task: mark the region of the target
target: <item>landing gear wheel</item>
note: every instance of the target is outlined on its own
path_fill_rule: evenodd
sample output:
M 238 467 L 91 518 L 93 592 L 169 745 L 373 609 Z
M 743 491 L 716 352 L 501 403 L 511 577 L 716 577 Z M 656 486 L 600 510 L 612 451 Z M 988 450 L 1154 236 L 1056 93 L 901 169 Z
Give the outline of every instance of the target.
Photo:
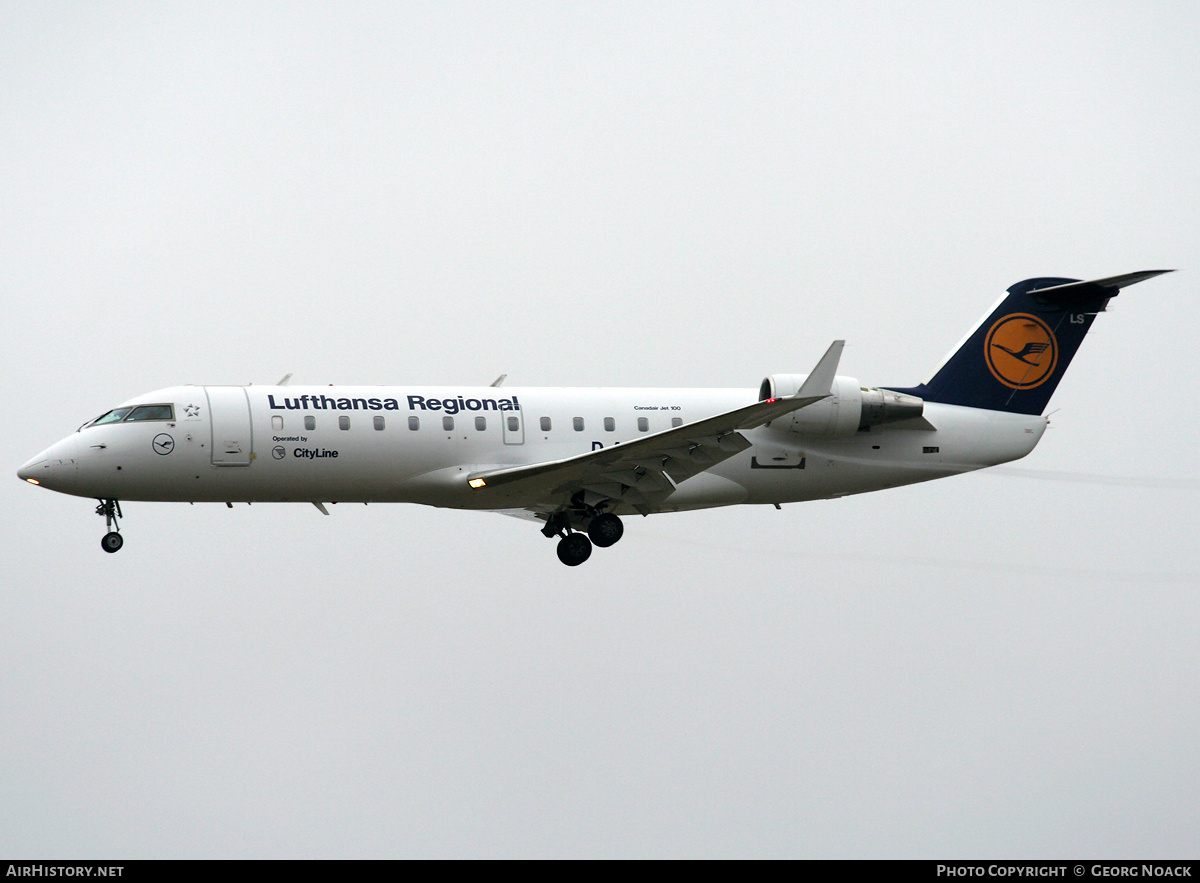
M 623 523 L 617 515 L 610 513 L 605 513 L 594 518 L 588 527 L 588 536 L 595 545 L 602 548 L 610 547 L 620 540 L 623 534 Z
M 109 531 L 101 540 L 101 546 L 107 553 L 115 553 L 123 547 L 123 539 L 119 533 L 119 519 L 122 515 L 119 502 L 114 499 L 98 499 L 99 504 L 95 510 L 96 514 L 105 518 L 107 527 Z
M 590 557 L 592 550 L 592 543 L 587 536 L 581 533 L 571 533 L 559 541 L 557 548 L 557 554 L 561 562 L 568 566 L 578 566 Z

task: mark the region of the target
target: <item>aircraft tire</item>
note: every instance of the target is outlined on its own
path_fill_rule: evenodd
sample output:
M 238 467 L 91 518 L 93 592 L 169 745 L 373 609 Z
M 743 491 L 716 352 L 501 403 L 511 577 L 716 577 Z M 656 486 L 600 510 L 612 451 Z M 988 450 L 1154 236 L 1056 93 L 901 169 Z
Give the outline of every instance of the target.
M 605 513 L 594 518 L 588 526 L 588 535 L 594 545 L 603 548 L 610 547 L 620 540 L 623 535 L 623 524 L 620 518 L 612 513 Z
M 101 541 L 101 545 L 104 551 L 110 553 L 114 553 L 120 550 L 123 545 L 123 537 L 118 533 L 114 531 L 106 534 Z
M 590 557 L 592 550 L 592 543 L 587 536 L 581 533 L 571 533 L 559 541 L 557 548 L 557 554 L 561 562 L 568 566 L 578 566 Z

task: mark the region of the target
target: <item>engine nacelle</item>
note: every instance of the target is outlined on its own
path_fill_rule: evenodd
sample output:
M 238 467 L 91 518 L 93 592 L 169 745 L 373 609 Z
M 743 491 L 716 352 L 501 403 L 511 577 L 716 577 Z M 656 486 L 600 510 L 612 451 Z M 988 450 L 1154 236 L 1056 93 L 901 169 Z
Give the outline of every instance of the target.
M 882 389 L 861 387 L 855 378 L 838 376 L 833 381 L 831 397 L 798 410 L 772 423 L 794 432 L 811 436 L 844 437 L 877 425 L 923 416 L 923 400 L 918 397 Z M 760 387 L 760 401 L 770 398 L 781 398 L 794 395 L 800 388 L 808 375 L 783 374 L 766 377 Z

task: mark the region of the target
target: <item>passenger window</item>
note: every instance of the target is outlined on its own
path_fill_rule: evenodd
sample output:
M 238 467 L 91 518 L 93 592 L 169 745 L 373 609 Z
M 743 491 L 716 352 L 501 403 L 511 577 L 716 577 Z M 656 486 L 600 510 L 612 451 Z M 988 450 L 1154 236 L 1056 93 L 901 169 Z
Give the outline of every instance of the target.
M 516 432 L 520 430 L 520 425 L 519 418 L 515 416 L 509 416 L 507 419 L 508 432 Z
M 443 429 L 447 431 L 452 431 L 454 428 L 454 417 L 446 415 L 442 419 Z
M 415 431 L 419 429 L 419 417 L 415 416 L 408 416 L 408 427 L 411 431 Z
M 486 431 L 486 417 L 482 416 L 475 416 L 475 427 L 477 431 Z
M 145 405 L 136 407 L 132 411 L 125 419 L 127 422 L 134 421 L 161 420 L 173 420 L 173 405 L 163 405 Z
M 644 432 L 648 431 L 649 428 L 648 423 L 648 418 L 644 417 L 639 417 L 637 420 L 637 427 L 639 431 Z
M 338 417 L 339 430 L 349 430 L 350 426 L 350 420 L 349 416 L 342 415 Z
M 605 431 L 611 432 L 615 431 L 615 419 L 612 417 L 605 417 L 603 420 L 603 426 Z
M 304 425 L 305 429 L 310 431 L 315 429 L 315 417 L 307 414 L 304 418 Z
M 107 412 L 94 420 L 91 425 L 99 425 L 117 422 L 121 421 L 132 409 L 130 408 L 118 408 Z
M 540 417 L 540 425 L 541 431 L 545 432 L 549 432 L 551 430 L 552 424 L 551 418 L 547 417 Z
M 380 431 L 385 430 L 385 418 L 382 416 L 374 416 L 373 421 L 374 429 Z
M 271 418 L 272 428 L 276 431 L 281 431 L 283 428 L 283 417 L 279 415 L 273 415 Z
M 584 431 L 584 419 L 581 417 L 574 417 L 572 421 L 574 431 Z
M 673 417 L 671 421 L 671 427 L 678 427 L 683 425 L 683 419 L 679 417 Z

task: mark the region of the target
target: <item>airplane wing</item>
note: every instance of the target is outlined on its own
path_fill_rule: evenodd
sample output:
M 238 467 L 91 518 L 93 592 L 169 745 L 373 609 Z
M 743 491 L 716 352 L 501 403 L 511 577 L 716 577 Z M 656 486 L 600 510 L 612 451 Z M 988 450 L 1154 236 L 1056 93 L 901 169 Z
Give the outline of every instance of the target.
M 646 515 L 674 491 L 677 484 L 752 446 L 740 431 L 752 429 L 829 397 L 845 341 L 835 340 L 794 396 L 770 399 L 677 427 L 562 460 L 473 473 L 466 477 L 475 492 L 494 496 L 496 508 L 523 508 L 549 512 L 567 504 L 579 491 L 584 493 L 583 502 L 590 505 L 606 500 L 619 501 Z

